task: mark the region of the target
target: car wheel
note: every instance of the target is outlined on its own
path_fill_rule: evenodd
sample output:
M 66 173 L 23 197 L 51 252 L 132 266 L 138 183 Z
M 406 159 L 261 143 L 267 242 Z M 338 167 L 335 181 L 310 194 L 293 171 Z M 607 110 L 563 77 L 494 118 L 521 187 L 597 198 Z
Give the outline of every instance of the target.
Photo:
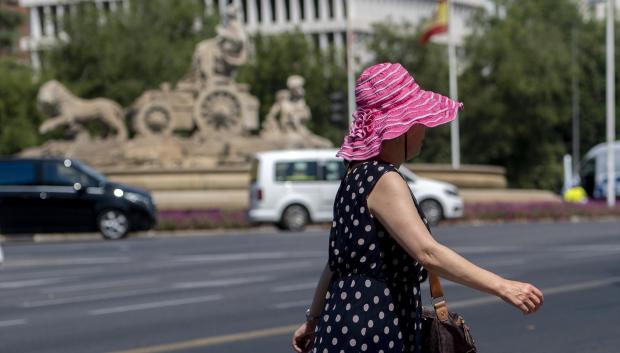
M 284 210 L 280 224 L 283 229 L 293 231 L 300 231 L 304 229 L 306 225 L 309 221 L 309 217 L 308 212 L 305 207 L 296 204 L 289 206 Z
M 97 218 L 97 226 L 103 238 L 107 240 L 118 240 L 126 237 L 129 231 L 129 221 L 127 215 L 122 211 L 114 209 L 109 209 L 101 212 Z
M 432 199 L 428 199 L 421 202 L 420 205 L 421 209 L 427 220 L 430 225 L 434 226 L 438 224 L 443 218 L 443 209 L 441 205 L 438 201 Z

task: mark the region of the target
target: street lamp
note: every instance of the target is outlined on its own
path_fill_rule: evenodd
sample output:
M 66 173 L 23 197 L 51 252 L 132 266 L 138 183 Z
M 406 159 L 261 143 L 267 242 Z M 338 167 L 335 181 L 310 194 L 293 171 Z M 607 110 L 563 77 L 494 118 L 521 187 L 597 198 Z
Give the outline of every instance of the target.
M 614 80 L 615 74 L 615 56 L 614 19 L 615 11 L 614 0 L 606 0 L 607 4 L 606 19 L 606 89 L 607 94 L 606 99 L 607 113 L 606 117 L 607 139 L 607 203 L 610 208 L 615 206 L 615 168 L 614 164 L 615 159 L 614 152 L 615 128 L 615 84 Z M 589 4 L 595 4 L 605 1 L 605 0 L 588 0 Z
M 615 65 L 614 61 L 615 57 L 614 19 L 615 11 L 614 0 L 607 0 L 607 23 L 606 27 L 607 31 L 606 38 L 607 65 L 607 155 L 607 201 L 609 208 L 614 207 L 615 203 L 615 171 L 614 160 L 615 120 L 615 84 L 614 80 L 615 74 Z
M 355 81 L 354 74 L 353 39 L 354 41 L 353 18 L 353 0 L 349 0 L 345 2 L 346 8 L 346 45 L 347 49 L 346 53 L 347 59 L 347 86 L 348 108 L 349 125 L 351 125 L 353 120 L 353 113 L 356 109 L 354 89 Z

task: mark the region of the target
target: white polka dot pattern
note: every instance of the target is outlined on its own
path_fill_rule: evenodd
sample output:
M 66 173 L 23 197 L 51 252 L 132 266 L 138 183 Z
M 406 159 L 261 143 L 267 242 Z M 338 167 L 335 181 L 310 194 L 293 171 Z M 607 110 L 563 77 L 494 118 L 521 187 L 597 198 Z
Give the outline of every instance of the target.
M 334 274 L 327 295 L 321 321 L 317 325 L 313 352 L 339 353 L 352 351 L 385 353 L 406 352 L 420 352 L 420 331 L 421 301 L 418 284 L 426 279 L 426 272 L 389 234 L 378 220 L 374 218 L 368 209 L 366 199 L 381 176 L 390 171 L 399 173 L 392 164 L 375 161 L 367 161 L 356 166 L 343 180 L 335 198 L 334 215 L 329 242 L 329 265 Z

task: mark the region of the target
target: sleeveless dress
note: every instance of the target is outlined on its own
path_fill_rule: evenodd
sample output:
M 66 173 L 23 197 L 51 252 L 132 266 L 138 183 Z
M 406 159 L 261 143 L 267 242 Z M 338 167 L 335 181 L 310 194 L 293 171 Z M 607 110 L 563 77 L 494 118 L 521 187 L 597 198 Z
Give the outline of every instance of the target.
M 368 210 L 367 197 L 380 177 L 391 170 L 400 174 L 395 166 L 389 163 L 377 161 L 366 161 L 359 164 L 348 174 L 343 177 L 334 202 L 334 218 L 329 237 L 329 265 L 333 275 L 325 298 L 326 302 L 316 329 L 312 353 L 334 353 L 363 352 L 382 353 L 405 352 L 421 353 L 421 307 L 420 283 L 427 279 L 427 271 L 394 240 L 383 226 Z M 417 201 L 413 198 L 422 219 L 426 221 L 418 206 Z

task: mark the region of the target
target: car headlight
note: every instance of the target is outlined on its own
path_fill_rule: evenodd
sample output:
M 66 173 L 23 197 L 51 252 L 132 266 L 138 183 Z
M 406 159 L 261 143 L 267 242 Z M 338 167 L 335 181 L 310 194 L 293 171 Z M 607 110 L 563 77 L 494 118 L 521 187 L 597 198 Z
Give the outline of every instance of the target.
M 446 189 L 445 188 L 444 193 L 450 196 L 458 196 L 458 190 L 456 189 Z
M 150 200 L 147 196 L 132 192 L 126 192 L 125 191 L 124 196 L 128 201 L 135 203 L 141 203 L 145 205 L 150 205 L 151 201 Z

